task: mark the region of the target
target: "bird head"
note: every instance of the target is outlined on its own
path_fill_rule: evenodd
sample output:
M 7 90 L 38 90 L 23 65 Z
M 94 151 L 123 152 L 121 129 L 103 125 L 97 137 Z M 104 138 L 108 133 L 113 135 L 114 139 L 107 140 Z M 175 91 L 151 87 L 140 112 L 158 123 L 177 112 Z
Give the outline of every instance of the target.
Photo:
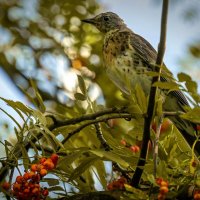
M 83 22 L 91 24 L 95 26 L 100 32 L 105 33 L 109 32 L 110 31 L 121 27 L 125 25 L 123 21 L 117 14 L 110 12 L 105 12 L 107 13 L 102 13 L 98 15 L 93 18 L 87 19 L 82 20 Z

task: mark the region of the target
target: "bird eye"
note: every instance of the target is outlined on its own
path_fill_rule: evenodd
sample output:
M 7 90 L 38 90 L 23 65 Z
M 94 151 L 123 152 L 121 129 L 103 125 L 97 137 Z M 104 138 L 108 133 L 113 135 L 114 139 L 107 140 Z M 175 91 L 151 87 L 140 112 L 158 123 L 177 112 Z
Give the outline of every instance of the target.
M 109 17 L 108 16 L 104 16 L 103 20 L 104 18 L 104 21 L 108 21 L 109 19 Z

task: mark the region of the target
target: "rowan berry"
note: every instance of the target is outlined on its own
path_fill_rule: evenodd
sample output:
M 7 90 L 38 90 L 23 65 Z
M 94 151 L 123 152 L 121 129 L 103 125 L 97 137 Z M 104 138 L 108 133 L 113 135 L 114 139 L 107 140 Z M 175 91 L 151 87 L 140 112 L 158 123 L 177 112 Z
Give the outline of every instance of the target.
M 17 184 L 18 183 L 22 183 L 24 179 L 23 178 L 22 176 L 17 176 L 16 179 Z
M 126 146 L 126 142 L 123 138 L 120 142 L 122 145 Z
M 9 190 L 10 188 L 10 183 L 9 182 L 5 182 L 2 184 L 2 188 L 5 190 Z
M 44 189 L 42 192 L 42 193 L 44 196 L 48 196 L 49 192 L 47 189 Z
M 50 170 L 54 169 L 55 166 L 51 159 L 48 158 L 43 164 L 45 168 L 45 169 Z
M 31 169 L 34 173 L 35 172 L 38 170 L 38 164 L 33 164 L 31 165 Z
M 59 156 L 56 154 L 52 154 L 50 158 L 55 166 L 57 165 L 58 160 Z
M 47 170 L 45 169 L 41 169 L 40 172 L 40 174 L 42 177 L 46 175 L 47 174 Z
M 169 187 L 163 186 L 160 187 L 160 192 L 161 194 L 165 194 L 168 193 L 169 189 L 167 188 Z

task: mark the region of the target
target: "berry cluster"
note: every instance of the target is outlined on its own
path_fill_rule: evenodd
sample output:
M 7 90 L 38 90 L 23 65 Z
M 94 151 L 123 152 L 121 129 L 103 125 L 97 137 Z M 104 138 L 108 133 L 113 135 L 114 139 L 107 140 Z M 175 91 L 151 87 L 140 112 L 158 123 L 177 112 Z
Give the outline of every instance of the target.
M 194 192 L 193 198 L 195 199 L 193 200 L 200 200 L 200 189 L 196 189 Z
M 39 183 L 42 178 L 43 177 L 47 174 L 48 170 L 51 170 L 55 168 L 57 164 L 58 160 L 58 155 L 56 154 L 52 154 L 50 158 L 41 157 L 43 158 L 41 158 L 39 163 L 36 164 L 32 164 L 30 170 L 25 172 L 24 174 L 16 177 L 16 181 L 13 183 L 11 191 L 13 197 L 19 200 L 40 200 L 44 199 L 48 196 L 49 192 L 46 188 L 42 188 Z M 8 191 L 10 188 L 10 184 L 6 182 L 2 183 L 2 188 Z
M 158 200 L 164 200 L 166 196 L 166 195 L 168 192 L 169 191 L 168 186 L 168 182 L 163 180 L 162 178 L 158 178 L 157 177 L 156 182 L 160 187 L 160 190 L 158 191 L 160 191 L 158 195 Z
M 137 145 L 132 145 L 132 146 L 128 144 L 127 144 L 126 140 L 122 139 L 120 142 L 121 144 L 128 148 L 134 153 L 136 153 L 140 151 L 140 147 Z
M 122 177 L 118 178 L 120 179 L 115 180 L 107 185 L 107 189 L 110 191 L 115 190 L 121 190 L 125 189 L 124 184 L 128 182 L 127 181 L 126 178 Z

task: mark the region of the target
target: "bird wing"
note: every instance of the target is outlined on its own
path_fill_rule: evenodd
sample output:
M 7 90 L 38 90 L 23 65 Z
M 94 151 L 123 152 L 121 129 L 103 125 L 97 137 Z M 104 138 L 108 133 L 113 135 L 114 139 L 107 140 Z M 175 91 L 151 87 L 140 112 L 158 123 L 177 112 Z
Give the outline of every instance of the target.
M 132 31 L 129 37 L 131 45 L 135 50 L 138 54 L 140 58 L 141 59 L 146 63 L 149 69 L 149 70 L 153 71 L 152 66 L 151 67 L 150 63 L 155 63 L 157 58 L 157 53 L 156 51 L 149 42 L 139 35 L 135 34 Z M 178 91 L 171 91 L 170 94 L 172 94 L 178 101 L 181 105 L 189 105 L 189 104 L 185 96 L 182 92 L 177 90 Z M 164 82 L 169 82 L 174 80 L 172 73 L 170 72 L 165 65 L 163 65 L 163 69 L 162 71 L 163 75 L 166 75 L 172 78 L 169 78 L 171 79 L 161 76 L 161 81 Z

